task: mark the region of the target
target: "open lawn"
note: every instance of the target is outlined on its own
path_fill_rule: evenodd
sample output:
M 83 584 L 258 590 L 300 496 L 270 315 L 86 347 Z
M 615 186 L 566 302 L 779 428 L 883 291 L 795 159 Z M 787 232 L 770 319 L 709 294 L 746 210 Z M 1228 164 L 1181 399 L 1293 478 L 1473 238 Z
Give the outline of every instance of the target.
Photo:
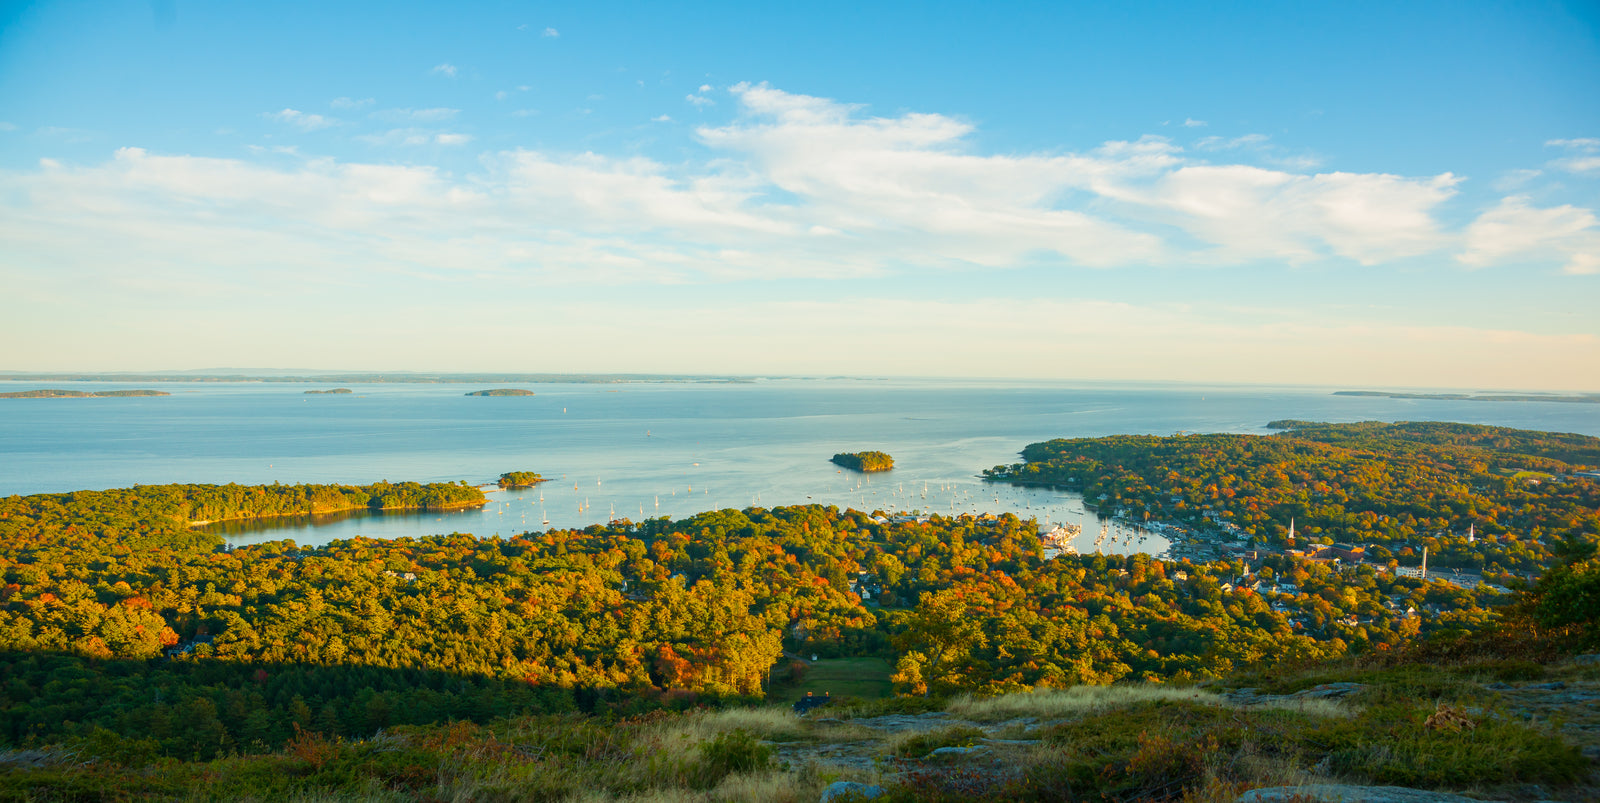
M 893 690 L 889 677 L 893 669 L 887 660 L 879 658 L 843 658 L 807 662 L 807 672 L 798 684 L 785 681 L 774 682 L 768 694 L 769 699 L 776 702 L 792 703 L 810 692 L 817 695 L 828 693 L 834 698 L 855 697 L 871 700 L 889 697 Z

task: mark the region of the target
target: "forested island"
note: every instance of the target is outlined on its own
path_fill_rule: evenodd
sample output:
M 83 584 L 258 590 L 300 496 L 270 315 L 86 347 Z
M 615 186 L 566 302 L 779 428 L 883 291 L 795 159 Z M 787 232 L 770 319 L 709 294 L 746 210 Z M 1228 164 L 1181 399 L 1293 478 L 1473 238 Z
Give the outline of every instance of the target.
M 513 396 L 532 396 L 536 395 L 534 391 L 524 389 L 502 388 L 500 389 L 494 389 L 469 392 L 463 395 L 470 396 L 490 397 Z
M 170 396 L 170 393 L 154 390 L 139 390 L 83 391 L 56 389 L 41 389 L 37 390 L 0 393 L 0 398 L 13 399 L 38 398 L 101 398 Z
M 505 489 L 513 489 L 531 487 L 546 480 L 539 473 L 528 471 L 514 471 L 501 474 L 498 480 L 498 487 Z
M 334 389 L 320 390 L 308 390 L 303 392 L 308 395 L 329 394 L 350 394 L 354 392 L 348 388 L 332 388 Z
M 369 796 L 534 799 L 660 794 L 695 800 L 769 799 L 747 784 L 816 794 L 833 777 L 884 782 L 892 800 L 1231 799 L 1238 790 L 1298 777 L 1439 788 L 1516 789 L 1529 783 L 1581 800 L 1589 764 L 1572 740 L 1593 739 L 1580 704 L 1547 713 L 1574 728 L 1483 712 L 1600 686 L 1600 666 L 1562 661 L 1600 646 L 1595 482 L 1569 474 L 1599 452 L 1596 439 L 1456 425 L 1287 423 L 1283 435 L 1080 439 L 1029 445 L 1025 463 L 990 471 L 995 479 L 1073 485 L 1108 513 L 1232 524 L 1270 542 L 1285 512 L 1307 540 L 1395 532 L 1445 545 L 1469 519 L 1485 537 L 1458 550 L 1506 561 L 1510 544 L 1541 579 L 1520 595 L 1273 551 L 1209 561 L 1092 555 L 1045 558 L 1035 522 L 1011 516 L 899 519 L 816 505 L 722 511 L 492 538 L 349 539 L 310 550 L 286 541 L 233 548 L 188 524 L 197 519 L 313 512 L 364 499 L 443 504 L 469 497 L 467 486 L 164 486 L 0 499 L 0 744 L 42 756 L 0 775 L 0 795 L 23 799 L 36 789 L 70 790 L 75 798 L 164 799 L 204 787 L 210 795 L 264 798 Z M 804 720 L 786 712 L 812 670 L 874 674 L 893 697 L 839 701 Z M 940 713 L 944 727 L 869 737 L 875 715 Z M 808 769 L 818 749 L 870 751 L 855 769 Z M 936 749 L 982 744 L 985 751 L 939 759 Z
M 893 469 L 893 457 L 881 451 L 864 451 L 855 453 L 838 453 L 831 458 L 831 462 L 840 466 L 862 472 L 879 472 Z

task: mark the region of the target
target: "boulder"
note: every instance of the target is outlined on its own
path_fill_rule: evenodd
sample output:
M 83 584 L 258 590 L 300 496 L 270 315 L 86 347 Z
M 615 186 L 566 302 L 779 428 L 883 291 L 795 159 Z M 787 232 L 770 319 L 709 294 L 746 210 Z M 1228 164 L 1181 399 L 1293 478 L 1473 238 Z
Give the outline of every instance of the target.
M 925 760 L 946 760 L 958 758 L 975 753 L 987 751 L 987 747 L 982 744 L 968 747 L 958 747 L 952 746 L 936 748 L 925 757 Z
M 820 799 L 822 803 L 828 803 L 876 799 L 886 794 L 887 790 L 881 786 L 845 781 L 837 781 L 825 788 Z
M 1363 786 L 1328 784 L 1316 784 L 1296 787 L 1275 787 L 1250 790 L 1239 796 L 1235 803 L 1337 803 L 1485 803 L 1480 800 L 1447 793 L 1388 786 Z

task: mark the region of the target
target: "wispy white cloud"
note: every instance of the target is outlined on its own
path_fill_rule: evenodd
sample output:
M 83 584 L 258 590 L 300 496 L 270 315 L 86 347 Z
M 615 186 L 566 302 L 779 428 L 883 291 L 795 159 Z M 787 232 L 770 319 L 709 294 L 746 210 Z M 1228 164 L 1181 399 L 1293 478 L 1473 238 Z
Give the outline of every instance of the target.
M 1256 147 L 1264 145 L 1270 141 L 1270 137 L 1262 134 L 1248 134 L 1233 138 L 1227 138 L 1219 136 L 1209 136 L 1196 141 L 1194 147 L 1200 150 L 1219 151 L 1250 147 Z
M 442 63 L 432 68 L 430 72 L 452 78 L 457 76 L 459 68 L 453 64 L 447 63 Z
M 540 111 L 536 109 L 519 109 L 511 112 L 511 116 L 519 118 L 524 118 L 539 115 Z
M 672 118 L 668 114 L 664 114 L 651 118 L 651 122 L 671 122 Z
M 378 134 L 368 134 L 358 135 L 355 139 L 374 145 L 386 146 L 405 145 L 421 145 L 428 144 L 433 136 L 432 132 L 414 128 L 397 128 Z
M 1457 257 L 1463 264 L 1478 267 L 1519 260 L 1559 261 L 1565 273 L 1576 275 L 1600 273 L 1600 221 L 1592 210 L 1567 205 L 1536 209 L 1527 196 L 1508 196 L 1498 206 L 1482 214 L 1468 226 L 1465 235 L 1465 250 Z
M 434 138 L 434 142 L 437 144 L 450 146 L 463 145 L 473 140 L 472 135 L 456 133 L 439 133 Z
M 1508 171 L 1494 181 L 1492 185 L 1495 190 L 1502 192 L 1512 192 L 1522 189 L 1530 182 L 1545 174 L 1541 169 L 1519 169 Z
M 707 106 L 715 105 L 715 100 L 701 95 L 693 94 L 685 96 L 685 100 L 698 108 L 703 108 Z
M 41 126 L 34 131 L 34 135 L 73 144 L 92 141 L 95 137 L 95 132 L 80 128 L 57 126 Z
M 1580 174 L 1600 174 L 1600 138 L 1574 138 L 1572 139 L 1553 139 L 1545 143 L 1547 147 L 1557 147 L 1565 149 L 1570 155 L 1549 162 L 1547 166 L 1554 169 Z
M 359 110 L 373 106 L 376 102 L 374 98 L 355 99 L 348 97 L 340 97 L 330 101 L 330 107 L 339 110 Z
M 18 130 L 18 126 L 12 123 L 4 121 L 0 121 L 0 131 L 9 132 Z
M 1207 121 L 1192 119 L 1194 118 L 1186 118 L 1182 125 L 1186 127 L 1204 127 L 1208 125 Z
M 542 31 L 541 36 L 548 38 L 557 38 L 561 35 L 558 30 L 552 27 L 547 27 Z
M 286 108 L 277 112 L 263 113 L 265 117 L 300 129 L 304 131 L 313 131 L 338 125 L 339 121 L 335 119 L 316 114 L 303 112 L 290 108 Z
M 389 109 L 371 113 L 373 118 L 382 120 L 395 121 L 435 122 L 452 119 L 459 113 L 460 109 L 441 107 L 416 109 L 406 108 Z

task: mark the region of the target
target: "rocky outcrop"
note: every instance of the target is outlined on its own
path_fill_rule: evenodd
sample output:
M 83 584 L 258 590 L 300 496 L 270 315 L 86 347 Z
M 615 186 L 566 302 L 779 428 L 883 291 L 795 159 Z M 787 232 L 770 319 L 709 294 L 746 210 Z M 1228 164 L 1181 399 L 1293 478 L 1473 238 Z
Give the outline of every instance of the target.
M 1275 702 L 1294 701 L 1313 699 L 1340 699 L 1366 688 L 1364 684 L 1349 682 L 1339 682 L 1318 685 L 1289 694 L 1262 694 L 1253 688 L 1243 688 L 1221 695 L 1226 699 L 1238 705 L 1257 705 Z
M 845 781 L 839 781 L 831 784 L 824 789 L 820 799 L 821 803 L 846 803 L 850 801 L 860 801 L 876 799 L 886 794 L 887 790 L 882 786 Z

